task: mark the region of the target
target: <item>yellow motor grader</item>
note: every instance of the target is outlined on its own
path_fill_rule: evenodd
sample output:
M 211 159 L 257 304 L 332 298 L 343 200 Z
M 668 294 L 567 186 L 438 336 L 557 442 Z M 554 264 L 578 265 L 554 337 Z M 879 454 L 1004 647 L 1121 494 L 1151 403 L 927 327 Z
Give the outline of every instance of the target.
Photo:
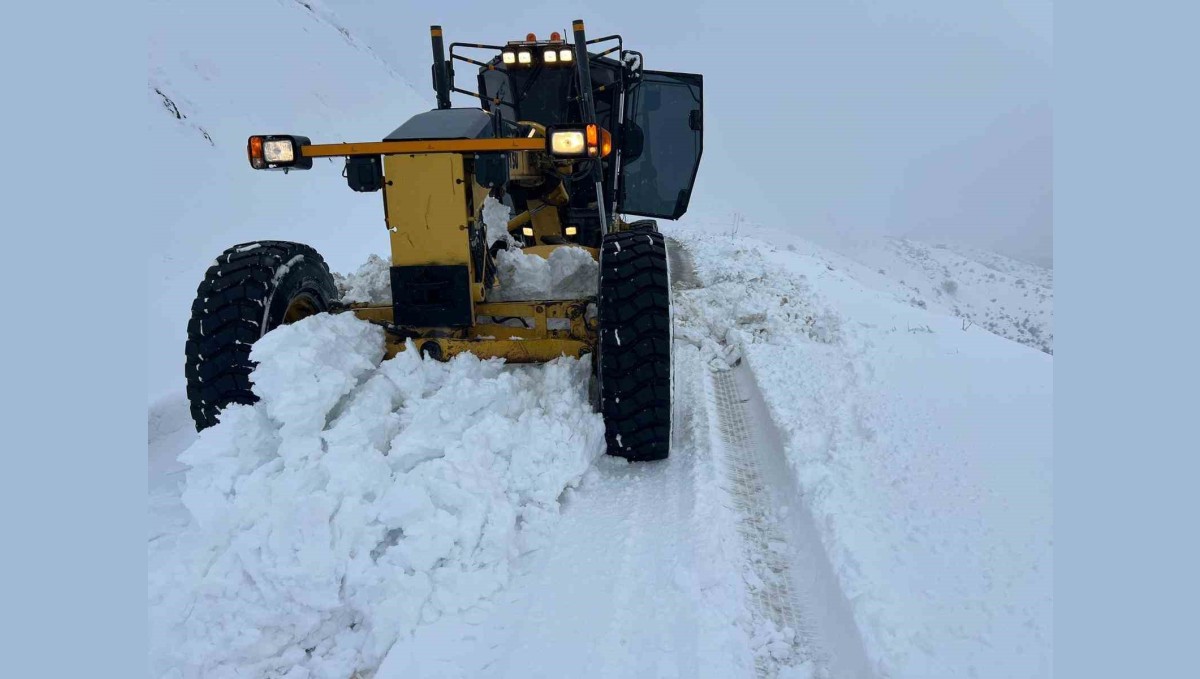
M 626 49 L 619 34 L 587 40 L 583 21 L 574 21 L 572 41 L 552 32 L 546 41 L 533 35 L 501 45 L 452 43 L 447 54 L 439 25 L 431 28 L 436 109 L 417 114 L 379 142 L 317 144 L 296 135 L 254 135 L 246 146 L 251 167 L 260 170 L 308 170 L 316 158 L 345 157 L 344 178 L 355 192 L 382 192 L 385 222 L 391 243 L 391 305 L 343 303 L 324 259 L 310 246 L 283 241 L 255 241 L 229 247 L 207 271 L 193 304 L 186 346 L 187 393 L 198 430 L 217 423 L 222 408 L 232 403 L 253 403 L 250 346 L 267 331 L 313 314 L 347 312 L 385 327 L 387 356 L 404 350 L 408 341 L 430 359 L 447 360 L 463 352 L 515 362 L 546 362 L 561 356 L 592 357 L 597 405 L 605 421 L 608 453 L 634 460 L 661 460 L 669 455 L 671 420 L 671 310 L 665 244 L 653 219 L 626 221 L 625 215 L 676 220 L 686 212 L 702 152 L 702 76 L 645 70 L 640 52 Z M 507 283 L 497 275 L 496 257 L 502 248 L 520 248 L 524 254 L 548 257 L 557 248 L 581 248 L 599 262 L 595 296 L 512 301 L 496 293 Z M 489 242 L 482 209 L 488 196 L 512 208 L 506 237 Z M 474 91 L 455 86 L 456 64 L 477 72 Z M 452 91 L 476 97 L 479 106 L 451 107 Z

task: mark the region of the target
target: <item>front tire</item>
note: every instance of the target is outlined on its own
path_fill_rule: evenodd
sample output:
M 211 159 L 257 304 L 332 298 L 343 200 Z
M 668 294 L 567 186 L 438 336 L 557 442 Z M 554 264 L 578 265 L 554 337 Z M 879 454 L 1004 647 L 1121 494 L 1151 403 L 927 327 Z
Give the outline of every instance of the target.
M 600 260 L 598 382 L 601 410 L 605 423 L 608 453 L 634 461 L 662 460 L 668 458 L 671 438 L 671 319 L 667 258 L 663 236 L 653 231 L 639 230 L 604 235 Z
M 196 295 L 187 331 L 185 375 L 192 417 L 198 431 L 217 423 L 220 410 L 232 403 L 252 404 L 258 400 L 252 391 L 249 376 L 256 364 L 249 358 L 253 342 L 275 328 L 327 310 L 338 297 L 336 285 L 323 258 L 308 245 L 281 241 L 259 241 L 235 246 L 224 251 L 208 269 Z

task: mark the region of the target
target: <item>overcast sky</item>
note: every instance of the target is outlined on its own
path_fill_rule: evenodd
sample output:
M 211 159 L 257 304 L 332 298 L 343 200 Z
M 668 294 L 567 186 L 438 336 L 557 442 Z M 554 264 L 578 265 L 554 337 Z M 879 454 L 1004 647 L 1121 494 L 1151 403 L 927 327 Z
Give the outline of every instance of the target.
M 346 24 L 422 91 L 430 89 L 428 25 L 442 24 L 448 41 L 503 42 L 535 32 L 541 39 L 582 17 L 591 37 L 620 32 L 627 46 L 644 52 L 648 69 L 699 72 L 705 76 L 705 154 L 689 214 L 727 215 L 737 211 L 752 220 L 790 228 L 820 239 L 833 234 L 878 233 L 975 244 L 1048 264 L 1052 258 L 1052 4 L 1047 0 L 916 0 L 904 3 L 876 0 L 787 2 L 656 2 L 652 0 L 588 2 L 529 0 L 517 3 L 412 2 L 407 0 L 324 0 Z M 455 105 L 471 105 L 464 96 Z

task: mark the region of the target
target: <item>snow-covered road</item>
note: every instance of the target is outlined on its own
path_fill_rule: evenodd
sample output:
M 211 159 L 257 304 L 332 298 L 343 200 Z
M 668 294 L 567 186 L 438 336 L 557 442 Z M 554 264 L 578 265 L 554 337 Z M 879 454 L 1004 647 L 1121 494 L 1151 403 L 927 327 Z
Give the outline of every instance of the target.
M 263 403 L 238 411 L 195 443 L 183 402 L 165 401 L 152 410 L 150 425 L 152 677 L 178 679 L 245 676 L 317 679 L 429 677 L 714 677 L 790 679 L 1049 676 L 1049 366 L 1045 354 L 873 292 L 819 256 L 698 230 L 669 241 L 673 287 L 675 411 L 672 458 L 634 466 L 599 454 L 598 419 L 587 406 L 586 367 L 568 358 L 542 367 L 509 367 L 464 356 L 445 365 L 408 355 L 380 363 L 370 327 L 342 317 L 320 317 L 272 334 L 259 355 Z
M 779 522 L 773 484 L 786 480 L 778 438 L 769 436 L 761 400 L 742 399 L 740 391 L 754 388 L 748 370 L 733 368 L 718 355 L 705 362 L 698 348 L 682 340 L 675 348 L 675 426 L 672 458 L 662 463 L 631 465 L 617 458 L 600 458 L 577 488 L 566 490 L 561 502 L 562 517 L 551 539 L 537 551 L 522 556 L 504 593 L 486 606 L 423 628 L 393 648 L 376 679 L 411 677 L 483 677 L 497 679 L 580 676 L 611 677 L 870 677 L 846 604 L 820 595 L 837 591 L 828 565 L 813 544 L 814 532 L 794 533 L 794 522 Z M 683 245 L 669 241 L 675 292 L 701 287 Z M 837 644 L 827 642 L 825 628 L 841 622 Z

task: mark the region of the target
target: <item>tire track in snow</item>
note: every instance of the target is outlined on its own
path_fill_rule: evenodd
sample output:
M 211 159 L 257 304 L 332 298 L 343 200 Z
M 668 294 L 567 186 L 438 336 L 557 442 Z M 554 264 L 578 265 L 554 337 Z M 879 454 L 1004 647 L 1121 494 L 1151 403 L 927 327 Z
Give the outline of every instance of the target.
M 743 407 L 745 400 L 741 395 L 732 369 L 722 366 L 711 371 L 711 409 L 724 454 L 724 469 L 746 560 L 745 577 L 749 590 L 755 629 L 753 633 L 756 655 L 755 665 L 759 677 L 776 677 L 783 666 L 795 666 L 808 663 L 824 666 L 828 660 L 816 630 L 804 613 L 805 608 L 797 589 L 792 571 L 793 549 L 775 516 L 771 493 L 766 481 L 763 456 L 769 452 L 759 444 Z
M 746 363 L 740 362 L 735 368 L 723 372 L 733 387 L 735 410 L 746 423 L 759 482 L 755 498 L 768 530 L 784 538 L 783 543 L 775 543 L 773 552 L 778 552 L 788 566 L 790 593 L 800 615 L 798 632 L 806 653 L 815 665 L 814 679 L 872 679 L 877 674 L 868 658 L 850 604 L 834 572 L 819 535 L 815 521 L 799 488 L 794 470 L 788 461 L 781 434 L 770 415 L 753 372 Z M 714 374 L 713 380 L 726 379 Z
M 719 359 L 714 358 L 707 371 L 708 420 L 720 437 L 714 444 L 735 514 L 737 532 L 741 539 L 745 560 L 743 577 L 750 593 L 753 643 L 756 647 L 755 666 L 757 677 L 778 677 L 781 666 L 822 659 L 813 631 L 802 613 L 803 608 L 794 591 L 790 569 L 790 551 L 783 533 L 773 517 L 770 494 L 765 482 L 759 458 L 765 451 L 758 445 L 744 410 L 733 371 Z M 677 294 L 704 286 L 696 274 L 690 253 L 676 240 L 668 239 L 668 254 L 673 292 Z
M 764 404 L 752 371 L 738 359 L 738 351 L 716 338 L 710 338 L 725 351 L 719 356 L 709 351 L 709 363 L 701 378 L 708 408 L 696 415 L 708 419 L 710 443 L 733 515 L 743 554 L 743 577 L 747 590 L 757 676 L 766 678 L 867 679 L 874 676 L 848 603 L 837 582 L 785 454 L 781 437 Z M 674 239 L 667 239 L 673 290 L 677 296 L 702 287 L 687 248 Z

